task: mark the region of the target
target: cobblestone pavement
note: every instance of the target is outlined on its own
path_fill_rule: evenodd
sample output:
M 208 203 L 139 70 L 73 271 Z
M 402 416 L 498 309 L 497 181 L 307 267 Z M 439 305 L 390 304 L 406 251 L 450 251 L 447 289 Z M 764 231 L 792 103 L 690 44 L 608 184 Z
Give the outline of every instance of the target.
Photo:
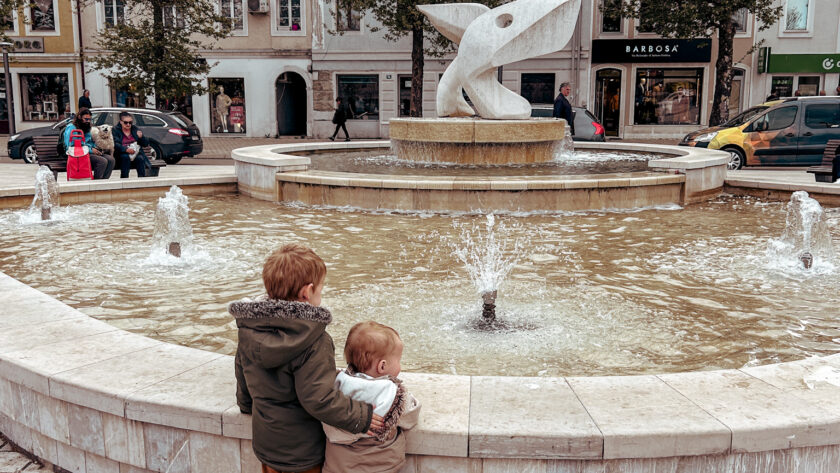
M 13 450 L 12 447 L 0 432 L 0 473 L 18 473 L 51 472 L 52 470 L 45 467 L 36 461 L 24 455 Z

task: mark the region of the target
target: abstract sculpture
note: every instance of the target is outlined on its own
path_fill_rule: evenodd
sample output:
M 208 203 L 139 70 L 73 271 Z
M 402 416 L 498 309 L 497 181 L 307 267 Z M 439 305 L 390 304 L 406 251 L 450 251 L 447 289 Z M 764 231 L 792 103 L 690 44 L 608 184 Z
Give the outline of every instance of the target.
M 498 82 L 495 68 L 514 62 L 558 51 L 565 47 L 573 33 L 580 7 L 580 0 L 517 0 L 490 10 L 486 5 L 469 3 L 418 5 L 418 9 L 424 14 L 441 34 L 459 45 L 457 56 L 443 74 L 437 89 L 437 115 L 441 117 L 450 116 L 470 116 L 475 113 L 462 96 L 461 89 L 465 89 L 480 117 L 492 119 L 525 119 L 530 117 L 531 107 L 528 101 Z

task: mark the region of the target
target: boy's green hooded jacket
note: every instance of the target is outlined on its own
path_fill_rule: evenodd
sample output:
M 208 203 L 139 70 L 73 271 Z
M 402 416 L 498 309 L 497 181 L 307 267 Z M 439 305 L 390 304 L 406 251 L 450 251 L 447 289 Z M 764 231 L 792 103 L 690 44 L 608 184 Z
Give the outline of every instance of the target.
M 253 444 L 254 453 L 261 462 L 279 471 L 304 471 L 322 463 L 324 459 L 325 437 L 321 422 L 355 433 L 368 431 L 372 415 L 372 406 L 352 400 L 334 388 L 336 374 L 334 342 L 325 329 L 332 319 L 328 310 L 305 303 L 270 299 L 264 297 L 254 301 L 245 300 L 231 303 L 229 309 L 239 327 L 239 341 L 236 356 L 237 402 L 242 412 L 252 414 Z

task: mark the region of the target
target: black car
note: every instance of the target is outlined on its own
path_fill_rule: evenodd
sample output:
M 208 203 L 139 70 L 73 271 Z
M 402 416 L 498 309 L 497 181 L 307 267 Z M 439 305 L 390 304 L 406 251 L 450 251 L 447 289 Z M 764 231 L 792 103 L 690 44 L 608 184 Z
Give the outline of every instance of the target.
M 598 121 L 594 115 L 584 108 L 580 107 L 573 107 L 575 132 L 573 139 L 575 141 L 584 141 L 605 142 L 605 137 L 604 128 Z M 550 104 L 545 106 L 536 106 L 532 107 L 531 117 L 552 117 L 553 108 Z
M 191 157 L 200 154 L 203 149 L 203 142 L 197 127 L 192 121 L 179 112 L 126 108 L 92 108 L 92 126 L 107 124 L 115 127 L 119 126 L 119 114 L 123 112 L 131 113 L 137 126 L 150 141 L 153 156 L 147 156 L 151 159 L 161 158 L 168 164 L 175 164 L 185 157 Z M 36 163 L 37 157 L 33 141 L 33 136 L 56 135 L 72 118 L 68 118 L 51 125 L 23 131 L 10 137 L 8 144 L 9 156 L 13 159 L 22 159 L 28 163 Z

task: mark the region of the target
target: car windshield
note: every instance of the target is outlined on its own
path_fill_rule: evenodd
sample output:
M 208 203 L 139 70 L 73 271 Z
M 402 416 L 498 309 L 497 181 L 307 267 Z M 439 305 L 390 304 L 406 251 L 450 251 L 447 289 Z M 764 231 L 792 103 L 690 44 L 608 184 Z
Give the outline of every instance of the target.
M 720 126 L 725 127 L 732 127 L 739 126 L 745 123 L 750 119 L 759 113 L 770 107 L 761 105 L 759 106 L 752 107 L 737 115 Z
M 176 112 L 177 113 L 171 113 L 170 115 L 178 124 L 184 128 L 189 128 L 194 123 L 184 115 L 180 113 Z

